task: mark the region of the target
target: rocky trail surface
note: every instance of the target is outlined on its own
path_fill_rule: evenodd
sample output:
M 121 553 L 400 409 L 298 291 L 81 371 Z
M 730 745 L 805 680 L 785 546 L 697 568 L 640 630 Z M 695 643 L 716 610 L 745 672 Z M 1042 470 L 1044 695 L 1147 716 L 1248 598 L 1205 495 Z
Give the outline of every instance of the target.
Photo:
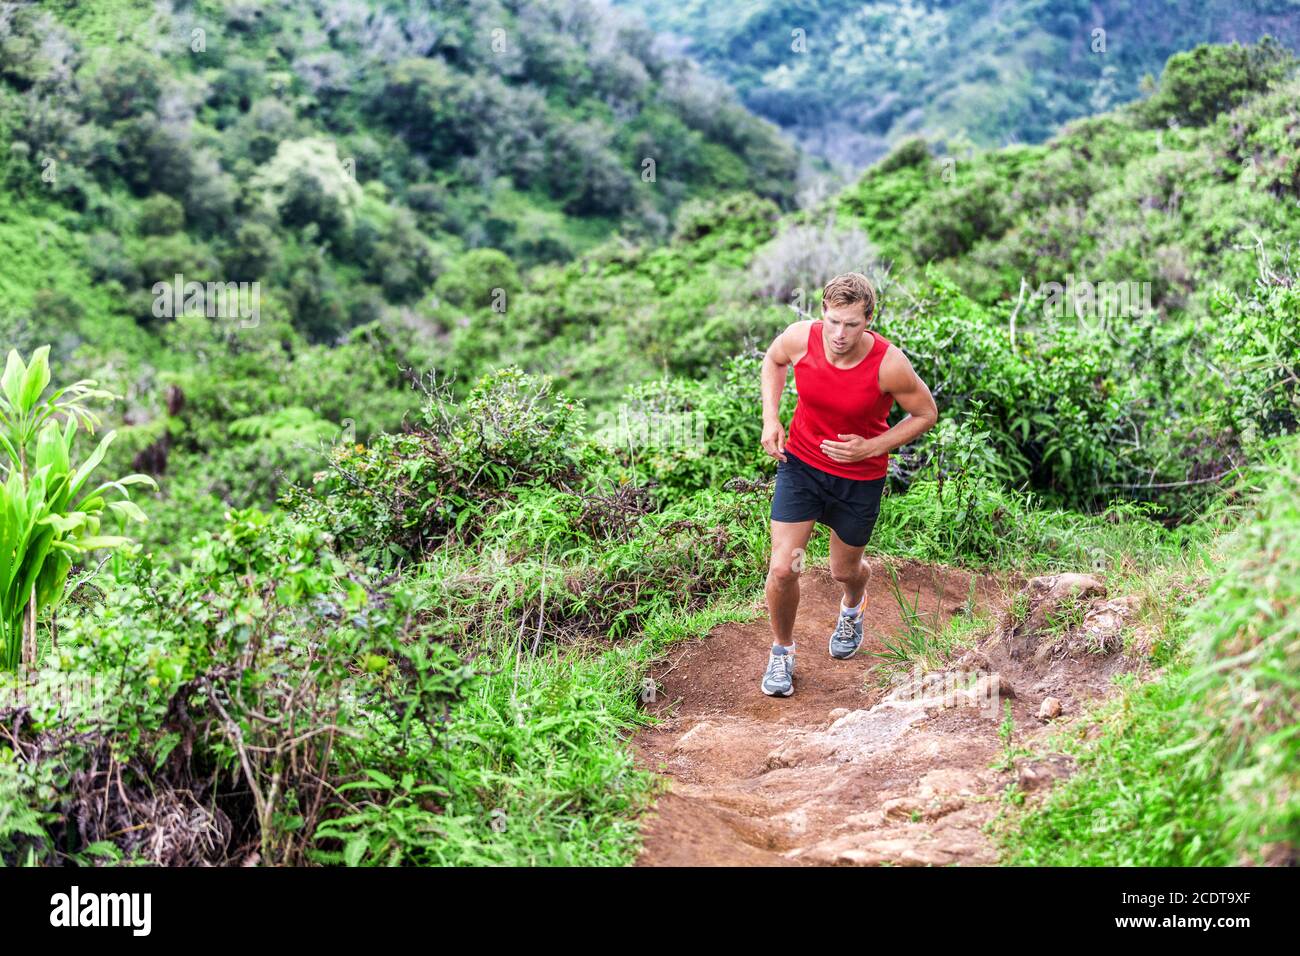
M 719 626 L 702 639 L 676 647 L 654 674 L 657 690 L 648 709 L 664 723 L 640 731 L 632 741 L 639 764 L 663 775 L 667 786 L 641 824 L 644 845 L 636 865 L 985 865 L 997 862 L 996 849 L 984 827 L 998 814 L 1006 788 L 1014 782 L 1032 800 L 1073 769 L 1069 758 L 1061 755 L 1005 761 L 1006 743 L 999 733 L 1009 701 L 1014 723 L 1011 746 L 1031 749 L 1045 734 L 1082 715 L 1086 703 L 1113 691 L 1112 674 L 1146 667 L 1146 634 L 1133 626 L 1138 602 L 1130 597 L 1107 601 L 1104 584 L 1091 576 L 1067 574 L 1031 579 L 996 578 L 910 561 L 892 561 L 902 596 L 932 626 L 975 607 L 992 615 L 975 648 L 961 649 L 941 671 L 908 670 L 883 687 L 869 672 L 885 640 L 897 640 L 906 626 L 882 559 L 871 559 L 863 647 L 851 661 L 830 659 L 827 644 L 843 592 L 824 568 L 804 572 L 796 626 L 795 692 L 791 698 L 768 698 L 758 688 L 772 638 L 767 616 Z

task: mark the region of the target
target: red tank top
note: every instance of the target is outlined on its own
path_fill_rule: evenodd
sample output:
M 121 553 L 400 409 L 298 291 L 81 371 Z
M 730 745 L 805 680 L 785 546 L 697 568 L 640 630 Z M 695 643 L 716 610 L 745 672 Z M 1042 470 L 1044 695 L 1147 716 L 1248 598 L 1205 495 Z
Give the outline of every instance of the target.
M 847 463 L 835 461 L 822 453 L 819 446 L 823 440 L 840 441 L 839 434 L 856 434 L 868 439 L 883 434 L 889 427 L 887 420 L 894 398 L 879 388 L 879 369 L 890 343 L 874 332 L 874 345 L 864 359 L 851 368 L 839 368 L 828 363 L 823 348 L 823 321 L 814 321 L 810 329 L 806 354 L 794 365 L 796 404 L 787 439 L 787 448 L 802 461 L 835 476 L 861 480 L 877 479 L 886 476 L 889 456 L 885 454 Z

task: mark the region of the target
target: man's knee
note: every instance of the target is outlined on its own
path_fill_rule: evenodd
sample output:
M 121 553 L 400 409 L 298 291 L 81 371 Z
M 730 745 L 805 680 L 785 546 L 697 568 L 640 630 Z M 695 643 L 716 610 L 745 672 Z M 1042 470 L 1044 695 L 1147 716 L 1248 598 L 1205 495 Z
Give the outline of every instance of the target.
M 857 583 L 867 579 L 870 570 L 862 559 L 858 559 L 851 562 L 832 562 L 831 569 L 831 575 L 834 580 L 842 584 L 849 583 Z
M 769 563 L 769 578 L 784 583 L 797 580 L 803 570 L 805 557 L 803 549 L 796 549 L 792 552 L 774 552 Z

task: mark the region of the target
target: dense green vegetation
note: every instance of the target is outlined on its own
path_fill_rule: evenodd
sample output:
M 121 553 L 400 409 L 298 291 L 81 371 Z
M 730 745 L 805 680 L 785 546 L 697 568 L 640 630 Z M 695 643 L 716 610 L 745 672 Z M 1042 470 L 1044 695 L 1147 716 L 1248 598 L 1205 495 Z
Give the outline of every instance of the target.
M 506 252 L 517 266 L 566 259 L 612 232 L 662 236 L 683 200 L 745 188 L 788 205 L 794 189 L 795 151 L 720 90 L 693 87 L 691 63 L 655 54 L 650 33 L 597 8 L 480 3 L 431 13 L 421 5 L 185 3 L 171 10 L 123 0 L 107 4 L 19 5 L 0 24 L 0 125 L 6 133 L 0 171 L 7 198 L 2 232 L 6 261 L 23 268 L 4 282 L 6 328 L 26 343 L 56 339 L 66 351 L 84 342 L 144 359 L 142 331 L 156 325 L 151 286 L 180 272 L 199 281 L 260 281 L 266 317 L 326 342 L 399 306 L 423 320 L 430 293 L 460 305 L 456 276 L 477 266 L 461 258 L 489 246 Z M 40 272 L 40 284 L 15 279 Z
M 117 455 L 169 466 L 171 499 L 211 512 L 215 504 L 269 504 L 285 479 L 302 479 L 318 466 L 320 438 L 348 428 L 361 438 L 396 425 L 412 403 L 395 359 L 417 368 L 460 367 L 497 346 L 462 330 L 466 314 L 518 291 L 520 270 L 539 262 L 563 261 L 613 233 L 651 239 L 670 230 L 676 211 L 693 197 L 747 189 L 788 208 L 795 188 L 796 152 L 720 87 L 702 87 L 691 62 L 657 54 L 649 31 L 595 6 L 479 3 L 432 12 L 421 4 L 180 4 L 118 3 L 19 5 L 0 19 L 0 259 L 0 332 L 22 354 L 49 343 L 70 369 L 130 398 Z M 259 311 L 187 323 L 158 315 L 156 285 L 179 275 L 189 282 L 258 283 Z M 183 547 L 186 530 L 163 525 L 158 532 Z
M 987 147 L 1049 139 L 1063 123 L 1138 99 L 1169 58 L 1200 43 L 1253 42 L 1270 33 L 1293 51 L 1300 47 L 1300 23 L 1294 2 L 1241 2 L 1237 0 L 1031 0 L 1010 6 L 985 0 L 862 2 L 858 0 L 619 0 L 621 7 L 644 12 L 650 25 L 680 37 L 682 48 L 734 85 L 747 106 L 789 131 L 804 148 L 852 170 L 878 159 L 901 139 L 918 134 L 947 143 L 953 153 L 963 141 Z M 1242 56 L 1223 50 L 1214 57 L 1232 60 L 1232 69 L 1248 69 Z M 1228 103 L 1206 104 L 1214 113 Z
M 103 554 L 68 502 L 7 467 L 11 495 L 35 495 L 74 551 L 37 604 L 38 670 L 0 674 L 0 851 L 4 863 L 627 863 L 652 781 L 633 766 L 623 738 L 643 720 L 646 666 L 672 642 L 744 614 L 766 575 L 770 462 L 759 446 L 759 359 L 776 332 L 815 306 L 831 275 L 862 269 L 882 285 L 881 332 L 901 346 L 939 399 L 940 427 L 896 456 L 874 550 L 936 561 L 1028 571 L 1088 568 L 1138 588 L 1180 583 L 1160 620 L 1166 678 L 1123 697 L 1120 737 L 1104 737 L 1061 802 L 1028 823 L 1012 856 L 1051 864 L 1073 800 L 1105 808 L 1127 769 L 1182 786 L 1069 837 L 1080 862 L 1207 863 L 1263 856 L 1295 837 L 1293 794 L 1294 668 L 1287 631 L 1300 361 L 1300 293 L 1290 251 L 1300 237 L 1300 80 L 1277 47 L 1201 48 L 1172 59 L 1148 100 L 1070 125 L 1046 144 L 946 156 L 920 138 L 904 142 L 847 189 L 810 208 L 794 209 L 796 152 L 637 28 L 583 3 L 473 4 L 434 14 L 417 4 L 273 4 L 41 4 L 0 18 L 0 330 L 23 361 L 48 344 L 54 387 L 87 376 L 97 381 L 95 436 L 66 433 L 58 471 L 92 456 L 105 474 L 150 473 L 159 490 L 94 507 L 124 522 Z M 261 283 L 260 315 L 155 314 L 153 284 L 173 277 Z M 1149 284 L 1150 310 L 1080 301 L 1075 282 Z M 1252 674 L 1266 719 L 1241 732 L 1236 681 Z M 1223 826 L 1177 824 L 1210 802 Z M 4 608 L 22 611 L 21 583 Z
M 1216 555 L 1215 580 L 1201 599 L 1170 618 L 1172 657 L 1162 680 L 1140 687 L 1099 715 L 1103 735 L 1091 746 L 1064 740 L 1065 749 L 1077 752 L 1083 770 L 1054 793 L 1043 807 L 1020 819 L 1007 833 L 1011 862 L 1027 864 L 1127 866 L 1241 865 L 1261 862 L 1293 866 L 1300 815 L 1297 792 L 1296 677 L 1298 670 L 1295 614 L 1300 584 L 1300 443 L 1294 443 L 1260 472 L 1249 514 Z M 1187 586 L 1163 590 L 1164 596 L 1195 594 Z

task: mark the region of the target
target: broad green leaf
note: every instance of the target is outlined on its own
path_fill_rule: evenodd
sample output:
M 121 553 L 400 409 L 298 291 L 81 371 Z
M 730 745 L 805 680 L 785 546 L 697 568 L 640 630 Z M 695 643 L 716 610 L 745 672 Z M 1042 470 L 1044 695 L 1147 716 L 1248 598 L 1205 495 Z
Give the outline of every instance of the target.
M 376 782 L 386 789 L 392 789 L 397 785 L 394 779 L 381 771 L 376 770 L 372 768 L 367 768 L 366 773 Z
M 110 430 L 104 436 L 97 448 L 78 470 L 69 488 L 69 497 L 75 496 L 80 490 L 91 472 L 103 459 L 109 446 L 116 437 L 116 430 Z
M 30 408 L 35 406 L 41 394 L 50 381 L 50 372 L 48 358 L 50 347 L 47 345 L 37 348 L 33 355 L 32 361 L 26 371 L 20 396 L 23 407 Z
M 154 490 L 159 490 L 156 482 L 150 476 L 139 474 L 133 474 L 122 479 L 106 482 L 86 494 L 76 506 L 88 510 L 99 510 L 88 507 L 88 503 L 96 499 L 100 499 L 106 490 L 115 489 L 121 492 L 124 497 L 129 497 L 129 493 L 125 489 L 125 485 L 138 484 L 146 484 Z M 102 508 L 102 504 L 98 507 Z
M 38 606 L 43 607 L 59 603 L 62 599 L 64 589 L 72 562 L 70 557 L 62 549 L 51 551 L 44 562 L 41 572 L 36 581 L 36 589 Z
M 0 434 L 0 444 L 10 459 L 13 468 L 17 469 L 21 467 L 21 458 L 16 448 L 5 435 Z
M 65 473 L 70 469 L 70 442 L 66 443 L 63 434 L 55 422 L 49 421 L 42 428 L 37 439 L 35 460 L 37 467 L 49 466 L 51 471 Z
M 26 373 L 26 368 L 17 351 L 11 349 L 8 355 L 5 371 L 0 379 L 0 385 L 9 401 L 13 412 L 18 415 L 24 414 L 26 410 L 21 407 L 20 403 L 22 383 Z
M 87 523 L 89 517 L 83 512 L 78 511 L 67 515 L 51 514 L 40 519 L 38 523 L 52 525 L 57 533 L 64 534 L 73 531 Z
M 140 507 L 130 500 L 113 501 L 108 504 L 109 509 L 130 519 L 138 522 L 147 523 L 148 519 Z
M 131 542 L 130 537 L 120 536 L 95 536 L 79 539 L 75 542 L 82 550 L 87 551 L 101 549 L 111 549 Z

